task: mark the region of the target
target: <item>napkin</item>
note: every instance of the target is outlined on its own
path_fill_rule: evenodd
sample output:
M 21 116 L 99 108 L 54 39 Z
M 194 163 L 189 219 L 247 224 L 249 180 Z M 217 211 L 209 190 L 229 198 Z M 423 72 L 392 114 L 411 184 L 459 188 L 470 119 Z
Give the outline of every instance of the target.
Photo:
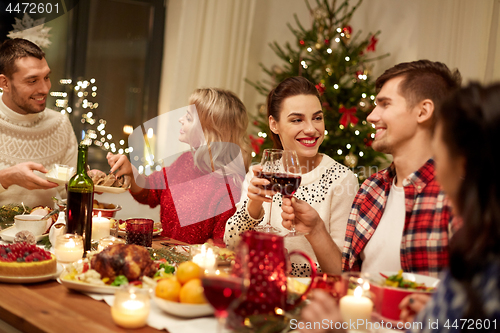
M 152 299 L 150 305 L 150 312 L 147 323 L 149 326 L 159 330 L 168 330 L 169 333 L 196 333 L 217 332 L 217 320 L 213 317 L 207 317 L 187 319 L 169 315 L 160 309 Z M 100 301 L 105 301 L 110 306 L 112 306 L 114 299 L 114 295 L 110 295 L 91 293 L 84 293 L 94 299 Z M 228 330 L 224 330 L 224 332 L 231 332 Z

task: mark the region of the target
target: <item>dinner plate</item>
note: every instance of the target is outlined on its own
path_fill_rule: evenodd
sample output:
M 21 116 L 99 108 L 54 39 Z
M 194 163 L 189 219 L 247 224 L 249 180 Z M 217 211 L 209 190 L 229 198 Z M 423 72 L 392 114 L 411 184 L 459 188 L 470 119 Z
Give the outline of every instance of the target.
M 64 185 L 68 182 L 65 180 L 64 180 L 47 175 L 45 176 L 46 180 L 53 182 L 59 185 Z
M 169 301 L 155 296 L 152 296 L 156 304 L 165 312 L 171 315 L 184 318 L 193 318 L 206 316 L 211 315 L 215 312 L 213 308 L 210 304 L 192 304 Z
M 129 188 L 114 187 L 98 185 L 94 185 L 94 191 L 97 192 L 110 193 L 117 194 L 126 192 Z M 49 176 L 46 175 L 45 178 L 50 181 L 58 184 L 59 185 L 64 185 L 68 182 L 67 181 Z
M 0 236 L 2 239 L 3 240 L 7 242 L 13 242 L 16 234 L 19 232 L 15 226 L 13 226 L 0 231 Z M 46 236 L 48 236 L 48 233 L 47 233 L 40 235 L 35 237 L 35 238 L 37 242 L 44 238 Z
M 73 290 L 91 293 L 108 294 L 114 294 L 118 287 L 116 286 L 100 285 L 96 285 L 88 283 L 80 282 L 72 280 L 68 280 L 63 278 L 63 274 L 68 274 L 65 272 L 61 274 L 57 280 L 58 282 L 67 288 Z
M 117 194 L 126 192 L 128 189 L 129 188 L 113 187 L 98 185 L 94 185 L 94 191 L 96 192 L 100 192 Z
M 0 276 L 0 282 L 9 283 L 33 283 L 45 281 L 56 278 L 62 273 L 64 269 L 63 265 L 59 264 L 57 264 L 57 269 L 56 273 L 46 275 L 34 276 L 25 277 L 5 276 Z
M 418 283 L 423 283 L 427 287 L 431 287 L 435 288 L 439 285 L 440 281 L 439 279 L 434 277 L 418 274 L 405 272 L 404 271 L 402 275 L 405 280 L 407 280 Z M 387 289 L 392 289 L 404 291 L 409 291 L 412 293 L 421 293 L 426 291 L 415 290 L 411 290 L 406 288 L 393 287 L 387 286 L 382 286 Z M 384 271 L 380 273 L 388 277 L 399 274 L 396 271 Z M 382 275 L 373 277 L 373 281 L 381 281 L 385 280 Z

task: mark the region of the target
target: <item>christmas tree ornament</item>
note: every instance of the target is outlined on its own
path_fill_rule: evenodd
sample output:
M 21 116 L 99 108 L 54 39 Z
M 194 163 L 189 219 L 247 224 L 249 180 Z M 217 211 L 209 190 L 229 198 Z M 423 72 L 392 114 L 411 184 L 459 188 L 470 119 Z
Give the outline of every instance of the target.
M 315 44 L 315 48 L 319 50 L 320 48 L 321 50 L 322 44 L 318 42 L 318 43 Z
M 359 102 L 359 109 L 365 112 L 366 112 L 372 109 L 372 104 L 370 99 L 366 98 L 362 98 Z M 367 124 L 366 123 L 365 121 L 363 125 Z
M 344 163 L 347 167 L 352 168 L 356 167 L 358 162 L 358 158 L 357 156 L 352 153 L 354 152 L 349 152 L 349 154 L 345 156 Z
M 325 90 L 325 85 L 322 83 L 320 83 L 316 85 L 316 89 L 317 89 L 320 96 L 323 95 L 323 94 Z
M 267 116 L 267 112 L 265 104 L 259 104 L 258 108 L 259 112 L 259 114 L 266 116 Z
M 356 107 L 352 107 L 348 109 L 343 106 L 341 106 L 340 110 L 339 108 L 339 113 L 343 115 L 341 117 L 339 121 L 339 122 L 342 126 L 347 127 L 349 123 L 350 124 L 356 125 L 359 121 L 358 117 L 355 116 L 356 112 Z
M 370 39 L 369 45 L 367 46 L 366 51 L 369 52 L 375 52 L 376 48 L 376 43 L 377 45 L 378 39 L 374 36 L 376 35 L 372 35 Z
M 12 39 L 17 38 L 27 39 L 37 45 L 41 48 L 48 48 L 51 44 L 49 32 L 51 29 L 51 27 L 44 27 L 45 18 L 41 18 L 36 20 L 32 19 L 25 11 L 24 14 L 23 19 L 15 18 L 16 23 L 12 25 L 14 29 L 6 36 Z

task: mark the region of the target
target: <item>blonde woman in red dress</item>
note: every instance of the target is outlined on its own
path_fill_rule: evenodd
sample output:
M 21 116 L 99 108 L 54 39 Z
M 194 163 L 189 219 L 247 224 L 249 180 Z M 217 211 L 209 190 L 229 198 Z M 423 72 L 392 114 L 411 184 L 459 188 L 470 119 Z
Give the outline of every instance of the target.
M 251 161 L 249 140 L 246 133 L 248 118 L 246 109 L 240 99 L 232 92 L 220 89 L 208 88 L 196 90 L 191 96 L 185 115 L 179 119 L 181 126 L 179 141 L 189 144 L 191 149 L 183 153 L 170 165 L 148 176 L 140 175 L 126 156 L 108 153 L 107 158 L 112 171 L 116 176 L 129 175 L 132 179 L 129 191 L 137 202 L 154 207 L 160 205 L 161 222 L 163 230 L 162 235 L 192 244 L 199 244 L 211 239 L 221 244 L 227 219 L 236 212 L 235 205 L 239 200 L 242 181 Z

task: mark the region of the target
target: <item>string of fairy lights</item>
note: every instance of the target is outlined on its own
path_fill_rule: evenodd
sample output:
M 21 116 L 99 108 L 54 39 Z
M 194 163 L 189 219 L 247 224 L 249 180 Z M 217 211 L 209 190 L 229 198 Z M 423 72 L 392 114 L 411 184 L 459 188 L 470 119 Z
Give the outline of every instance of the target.
M 74 85 L 72 79 L 62 79 L 58 82 L 64 87 L 69 87 L 63 90 L 73 90 L 77 100 L 73 104 L 75 109 L 79 110 L 81 114 L 81 123 L 90 125 L 91 127 L 82 131 L 82 139 L 89 143 L 107 151 L 120 154 L 130 154 L 134 149 L 125 145 L 125 140 L 122 139 L 116 144 L 113 139 L 113 135 L 106 131 L 106 119 L 96 116 L 96 110 L 99 106 L 99 103 L 93 100 L 97 97 L 97 90 L 96 79 L 92 78 L 89 80 L 79 80 Z M 78 113 L 69 104 L 68 93 L 65 91 L 53 91 L 49 94 L 56 98 L 55 105 L 61 113 L 70 115 Z M 139 160 L 144 164 L 138 166 L 138 173 L 148 175 L 153 171 L 162 169 L 154 160 L 154 156 L 147 155 Z M 132 125 L 123 125 L 123 133 L 126 135 L 131 135 L 134 129 Z M 149 128 L 147 134 L 150 140 L 153 134 L 153 129 Z M 136 155 L 133 160 L 137 161 L 139 159 Z
M 64 86 L 68 86 L 74 90 L 74 93 L 77 98 L 74 103 L 74 107 L 81 110 L 81 123 L 86 123 L 96 128 L 90 128 L 82 133 L 82 138 L 88 138 L 96 146 L 110 151 L 114 153 L 118 152 L 119 154 L 128 153 L 133 151 L 133 147 L 125 147 L 125 140 L 120 140 L 118 146 L 113 140 L 112 134 L 106 131 L 106 127 L 107 121 L 102 118 L 97 119 L 95 110 L 99 107 L 99 103 L 90 99 L 96 98 L 98 89 L 95 78 L 88 80 L 79 80 L 74 85 L 72 79 L 62 79 L 58 82 Z M 70 114 L 74 113 L 73 107 L 69 105 L 68 98 L 68 93 L 65 91 L 52 91 L 49 95 L 56 97 L 55 106 L 59 108 L 62 114 Z M 128 126 L 124 129 L 125 134 L 130 134 L 133 130 L 132 126 Z M 126 133 L 125 130 L 129 130 L 130 133 Z

